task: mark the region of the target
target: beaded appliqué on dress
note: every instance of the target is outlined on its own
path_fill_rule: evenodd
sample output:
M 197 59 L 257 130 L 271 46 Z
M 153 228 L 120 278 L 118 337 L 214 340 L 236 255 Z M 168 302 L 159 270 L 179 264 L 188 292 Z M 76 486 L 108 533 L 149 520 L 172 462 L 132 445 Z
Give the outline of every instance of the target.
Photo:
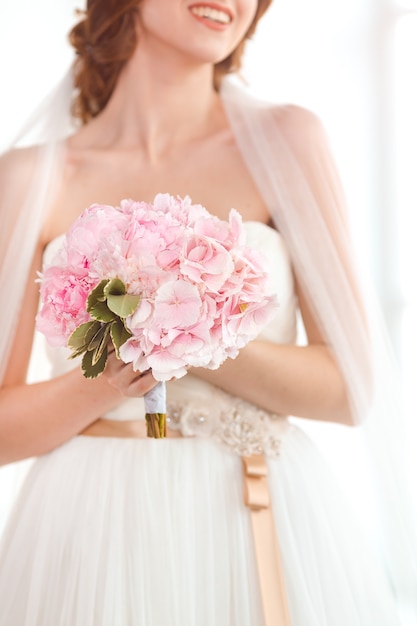
M 267 412 L 239 399 L 233 399 L 233 403 L 222 407 L 217 412 L 214 407 L 201 408 L 192 403 L 176 401 L 168 402 L 167 409 L 169 428 L 181 431 L 184 436 L 195 436 L 212 437 L 240 456 L 256 454 L 264 454 L 268 456 L 278 456 L 282 438 L 289 425 L 287 419 Z
M 271 421 L 273 418 L 270 414 L 243 401 L 238 400 L 229 410 L 222 411 L 220 415 L 220 427 L 217 434 L 220 440 L 238 454 L 244 456 L 255 454 L 264 454 L 268 456 L 278 456 L 282 439 L 271 432 Z M 282 420 L 283 418 L 276 417 L 277 420 Z
M 212 417 L 208 411 L 203 409 L 198 409 L 194 404 L 178 401 L 169 401 L 167 404 L 167 426 L 173 430 L 180 430 L 183 436 L 212 436 L 214 431 L 214 425 Z

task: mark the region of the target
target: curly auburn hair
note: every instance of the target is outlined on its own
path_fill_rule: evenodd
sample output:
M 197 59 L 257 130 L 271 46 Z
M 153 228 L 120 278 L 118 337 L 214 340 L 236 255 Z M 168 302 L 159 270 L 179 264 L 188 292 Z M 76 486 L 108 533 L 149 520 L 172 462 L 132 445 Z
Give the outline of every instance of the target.
M 123 67 L 132 56 L 137 44 L 137 37 L 135 19 L 141 0 L 87 0 L 87 8 L 81 20 L 72 29 L 69 34 L 69 40 L 77 55 L 74 65 L 74 83 L 76 94 L 72 106 L 72 114 L 84 124 L 100 113 L 109 101 Z M 224 75 L 240 70 L 246 40 L 254 34 L 258 22 L 273 0 L 259 0 L 254 19 L 244 38 L 233 52 L 225 59 L 214 66 L 214 86 L 218 90 Z

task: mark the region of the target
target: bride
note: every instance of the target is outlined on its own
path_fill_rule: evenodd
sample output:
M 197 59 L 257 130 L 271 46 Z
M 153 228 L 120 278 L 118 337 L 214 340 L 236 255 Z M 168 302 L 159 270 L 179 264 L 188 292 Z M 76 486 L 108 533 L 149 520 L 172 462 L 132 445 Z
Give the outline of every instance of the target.
M 320 122 L 311 112 L 294 106 L 275 106 L 254 102 L 231 85 L 227 75 L 238 71 L 245 43 L 271 0 L 233 0 L 210 2 L 178 0 L 89 0 L 84 14 L 69 36 L 76 53 L 69 91 L 64 84 L 51 104 L 47 142 L 7 152 L 1 159 L 2 293 L 11 293 L 10 305 L 1 309 L 0 461 L 4 464 L 36 456 L 6 528 L 0 550 L 0 626 L 97 626 L 114 625 L 173 626 L 395 626 L 399 621 L 392 583 L 377 551 L 365 540 L 320 455 L 290 416 L 355 426 L 375 411 L 379 389 L 372 366 L 373 329 L 366 317 L 352 255 L 343 197 Z M 248 242 L 268 255 L 280 306 L 276 316 L 259 337 L 218 370 L 192 369 L 184 379 L 169 382 L 167 393 L 171 429 L 167 440 L 155 441 L 143 437 L 143 395 L 157 384 L 150 372 L 140 375 L 111 354 L 103 376 L 87 381 L 63 349 L 48 349 L 53 374 L 48 381 L 25 384 L 38 303 L 37 271 L 50 261 L 66 230 L 85 208 L 95 202 L 117 205 L 123 197 L 151 201 L 159 191 L 191 198 L 222 219 L 233 206 L 243 215 Z M 254 521 L 242 495 L 251 471 L 242 472 L 242 456 L 248 469 L 253 458 L 267 469 L 274 537 L 268 539 L 266 552 L 273 552 L 277 540 L 277 581 L 269 578 Z M 267 604 L 281 597 L 280 622 Z M 301 316 L 306 342 L 297 341 L 297 316 Z M 72 131 L 66 134 L 65 120 L 71 105 Z

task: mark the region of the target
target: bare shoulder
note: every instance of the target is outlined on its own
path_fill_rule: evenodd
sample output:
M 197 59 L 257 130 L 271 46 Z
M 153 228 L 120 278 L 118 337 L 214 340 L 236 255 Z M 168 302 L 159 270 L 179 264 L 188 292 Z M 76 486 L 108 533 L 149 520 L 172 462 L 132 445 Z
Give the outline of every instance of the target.
M 2 240 L 6 241 L 13 231 L 17 221 L 21 215 L 23 210 L 27 208 L 26 202 L 31 200 L 31 191 L 35 194 L 35 189 L 33 185 L 36 176 L 39 156 L 39 147 L 22 148 L 14 149 L 0 156 L 0 219 Z
M 17 148 L 9 151 L 0 156 L 0 187 L 3 193 L 12 190 L 21 192 L 26 189 L 29 182 L 34 173 L 39 152 L 39 147 L 35 146 L 24 148 Z
M 276 124 L 278 124 L 281 131 L 286 137 L 289 140 L 296 145 L 301 143 L 305 146 L 306 139 L 310 141 L 322 142 L 326 140 L 326 132 L 323 124 L 319 116 L 311 110 L 295 104 L 287 104 L 283 105 L 271 105 L 270 112 Z
M 289 126 L 296 125 L 303 125 L 309 127 L 313 127 L 321 124 L 320 119 L 316 113 L 309 109 L 295 104 L 271 104 L 270 109 L 276 116 L 279 119 L 285 124 Z

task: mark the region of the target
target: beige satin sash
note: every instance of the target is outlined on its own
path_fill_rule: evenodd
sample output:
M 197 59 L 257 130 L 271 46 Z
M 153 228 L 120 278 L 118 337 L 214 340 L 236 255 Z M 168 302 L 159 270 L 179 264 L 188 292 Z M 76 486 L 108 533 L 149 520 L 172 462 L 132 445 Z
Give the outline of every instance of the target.
M 264 614 L 265 626 L 290 626 L 290 621 L 280 556 L 270 503 L 270 498 L 267 481 L 267 465 L 263 455 L 255 455 L 248 457 L 243 457 L 244 481 L 244 502 L 250 508 L 255 550 Z M 146 420 L 121 421 L 104 419 L 100 418 L 85 428 L 80 434 L 84 436 L 146 438 Z M 181 437 L 180 431 L 168 430 L 168 437 Z
M 278 542 L 275 530 L 270 501 L 270 497 L 267 480 L 267 467 L 265 457 L 261 455 L 253 455 L 249 457 L 242 457 L 244 473 L 244 502 L 250 508 L 254 542 L 262 600 L 265 626 L 290 626 L 290 620 Z
M 88 436 L 108 437 L 127 438 L 147 438 L 146 421 L 144 420 L 115 420 L 99 418 L 80 432 L 79 435 Z M 182 437 L 180 431 L 172 430 L 167 427 L 167 437 L 174 438 Z

